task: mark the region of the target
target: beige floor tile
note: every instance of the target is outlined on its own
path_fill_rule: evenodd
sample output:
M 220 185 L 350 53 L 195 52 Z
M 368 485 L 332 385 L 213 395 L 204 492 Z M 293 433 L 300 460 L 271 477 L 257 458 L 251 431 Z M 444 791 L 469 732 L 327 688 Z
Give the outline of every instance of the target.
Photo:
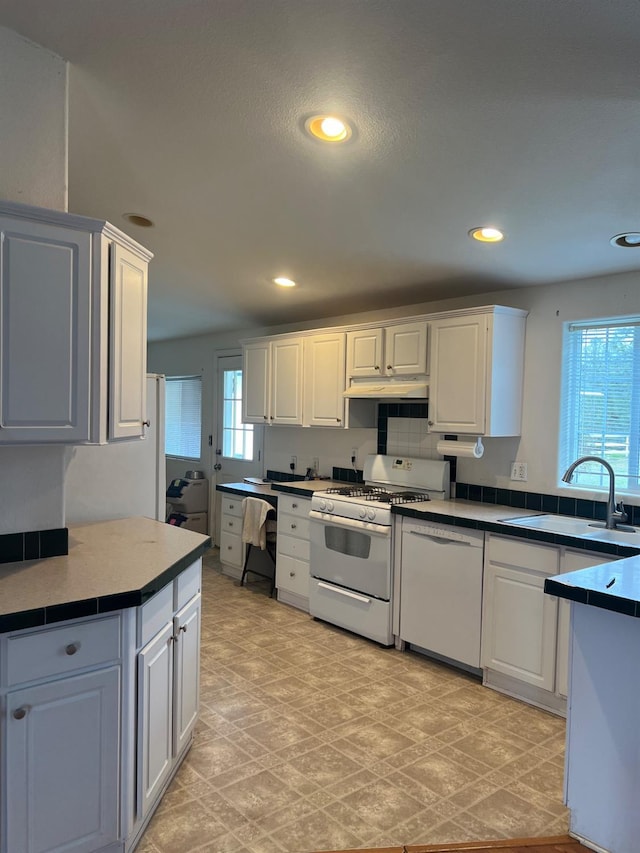
M 215 550 L 206 556 L 203 583 L 201 714 L 194 743 L 140 844 L 140 853 L 310 853 L 314 851 L 566 833 L 568 816 L 562 800 L 564 720 L 481 686 L 477 679 L 415 653 L 384 648 L 336 627 L 310 619 L 307 614 L 268 597 L 268 583 L 252 583 L 247 589 L 220 573 Z

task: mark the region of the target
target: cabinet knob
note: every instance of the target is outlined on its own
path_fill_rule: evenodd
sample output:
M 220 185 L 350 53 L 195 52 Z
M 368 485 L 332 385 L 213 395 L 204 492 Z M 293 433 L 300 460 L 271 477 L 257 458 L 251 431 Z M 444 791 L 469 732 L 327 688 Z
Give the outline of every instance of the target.
M 294 508 L 294 509 L 298 507 L 298 504 L 294 502 L 293 504 L 292 502 L 292 508 Z
M 387 364 L 386 369 L 389 370 L 393 369 L 393 366 L 391 364 Z
M 65 647 L 65 653 L 69 656 L 75 655 L 77 651 L 81 648 L 79 643 L 71 643 Z
M 233 527 L 234 525 L 234 524 L 231 520 L 229 523 L 229 527 Z
M 336 418 L 336 421 L 339 423 L 341 423 L 341 418 Z
M 290 525 L 291 529 L 296 529 L 297 525 L 294 523 L 293 523 Z
M 268 419 L 266 413 L 264 416 L 263 414 L 263 419 L 266 420 Z
M 290 571 L 289 574 L 290 577 L 295 577 L 295 573 L 296 574 L 294 571 Z
M 232 546 L 230 545 L 228 545 L 227 548 L 228 550 L 232 550 Z
M 230 509 L 234 509 L 235 507 L 235 505 L 231 503 L 230 502 L 229 507 Z
M 28 706 L 24 706 L 13 711 L 13 716 L 15 720 L 21 720 L 25 718 L 27 714 L 28 710 Z
M 377 372 L 378 371 L 380 370 L 380 366 L 379 365 L 375 365 L 374 368 Z
M 151 424 L 150 419 L 148 419 L 142 422 L 143 427 L 144 426 L 148 428 L 150 428 Z
M 180 625 L 179 631 L 184 632 L 186 633 L 187 631 L 188 625 L 186 624 L 181 626 Z
M 434 425 L 434 422 L 432 420 L 428 420 L 428 426 L 430 426 L 430 427 Z

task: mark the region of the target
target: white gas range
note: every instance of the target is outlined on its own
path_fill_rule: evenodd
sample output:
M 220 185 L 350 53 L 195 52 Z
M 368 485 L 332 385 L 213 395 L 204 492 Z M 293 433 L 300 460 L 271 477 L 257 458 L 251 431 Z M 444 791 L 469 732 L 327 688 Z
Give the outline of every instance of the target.
M 393 548 L 392 506 L 397 504 L 449 498 L 449 462 L 383 455 L 367 456 L 364 467 L 364 483 L 314 493 L 311 501 L 310 522 L 310 580 L 309 603 L 311 615 L 370 638 L 386 646 L 393 644 L 392 620 Z

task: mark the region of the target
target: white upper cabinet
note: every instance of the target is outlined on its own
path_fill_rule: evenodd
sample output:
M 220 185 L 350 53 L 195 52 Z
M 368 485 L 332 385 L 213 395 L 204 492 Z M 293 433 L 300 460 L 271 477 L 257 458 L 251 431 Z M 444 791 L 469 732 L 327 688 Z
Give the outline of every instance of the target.
M 513 436 L 520 435 L 526 311 L 492 306 L 483 311 L 471 311 L 445 317 L 436 318 L 431 321 L 431 364 L 429 406 L 429 426 L 434 432 L 496 436 Z
M 145 406 L 147 269 L 151 254 L 107 222 L 6 202 L 0 206 L 0 444 L 101 443 L 114 439 L 139 437 L 144 434 Z
M 381 328 L 352 331 L 347 333 L 347 383 L 351 377 L 395 376 L 427 373 L 427 321 L 401 323 Z
M 304 372 L 305 376 L 303 402 L 304 426 L 342 427 L 344 421 L 345 401 L 343 396 L 345 368 L 345 332 L 311 336 L 304 339 Z
M 296 337 L 282 337 L 249 342 L 243 345 L 243 372 L 244 382 L 243 405 L 243 421 L 249 423 L 290 424 L 302 424 L 303 350 L 303 339 Z

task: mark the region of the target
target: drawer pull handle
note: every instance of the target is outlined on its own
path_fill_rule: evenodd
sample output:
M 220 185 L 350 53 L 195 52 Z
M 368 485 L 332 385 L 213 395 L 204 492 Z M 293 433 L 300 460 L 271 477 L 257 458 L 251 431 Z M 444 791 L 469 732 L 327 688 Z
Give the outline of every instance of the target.
M 65 653 L 69 656 L 76 654 L 80 647 L 80 643 L 71 643 L 65 647 Z
M 230 509 L 234 509 L 235 507 L 235 505 L 230 503 L 229 506 Z
M 293 523 L 290 525 L 291 529 L 296 529 L 297 525 L 294 523 Z
M 21 720 L 25 718 L 27 714 L 28 710 L 28 706 L 25 706 L 14 710 L 13 715 L 14 719 Z
M 234 525 L 234 524 L 231 520 L 229 523 L 229 527 L 233 527 Z
M 295 509 L 298 507 L 298 504 L 294 502 L 293 504 L 292 502 L 292 508 Z

